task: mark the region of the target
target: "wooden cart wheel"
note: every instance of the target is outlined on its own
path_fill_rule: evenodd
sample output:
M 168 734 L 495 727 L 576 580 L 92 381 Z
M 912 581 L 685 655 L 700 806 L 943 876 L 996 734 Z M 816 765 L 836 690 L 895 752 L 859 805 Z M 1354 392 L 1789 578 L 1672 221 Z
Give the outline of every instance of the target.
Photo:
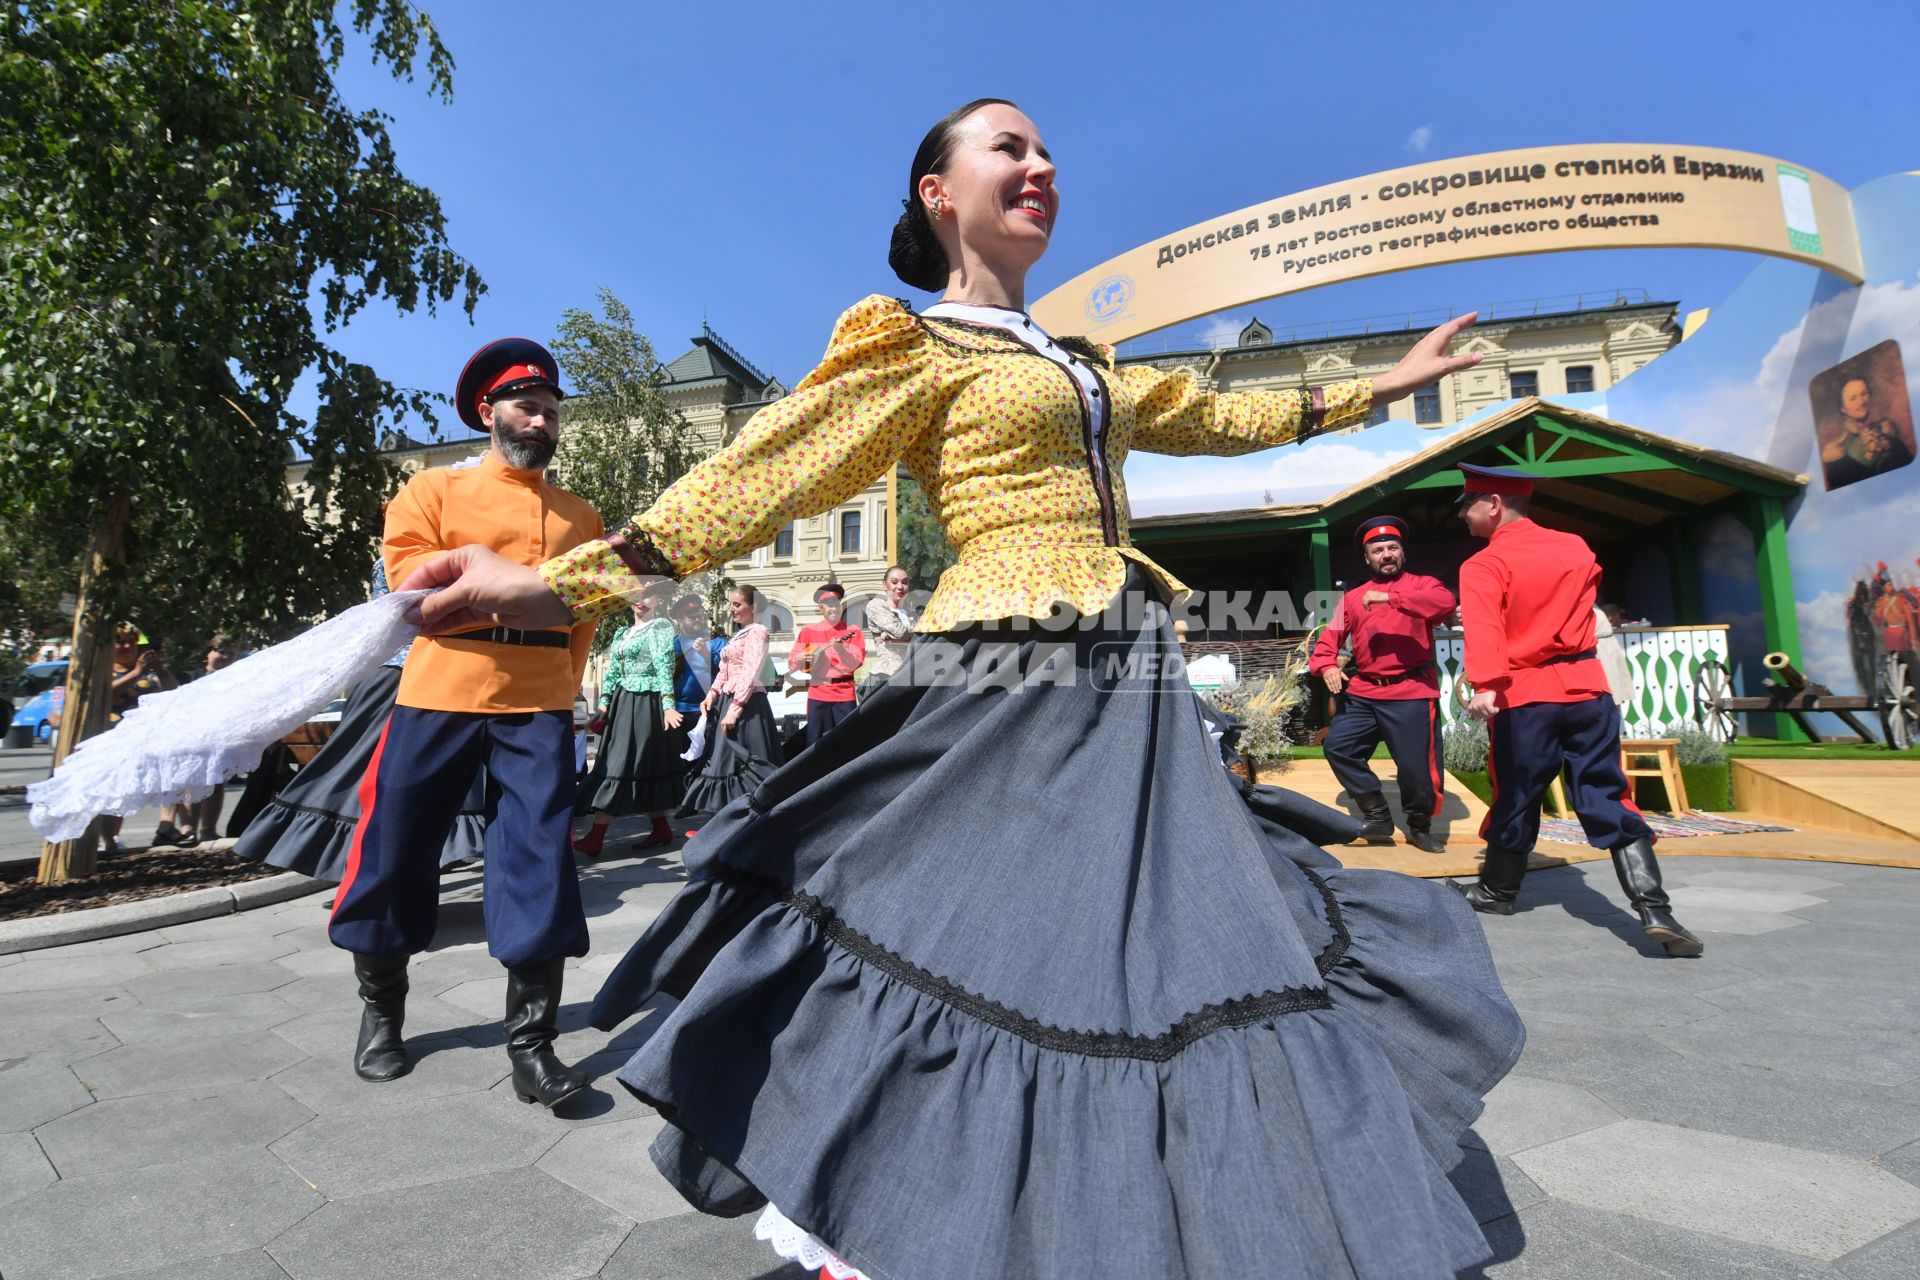
M 1713 738 L 1730 743 L 1736 735 L 1737 721 L 1736 714 L 1725 706 L 1733 694 L 1729 670 L 1717 657 L 1710 656 L 1703 660 L 1694 673 L 1692 685 L 1693 717 Z
M 1910 650 L 1886 654 L 1881 670 L 1880 713 L 1884 732 L 1889 746 L 1897 750 L 1911 750 L 1920 740 L 1920 692 L 1916 692 L 1915 673 Z

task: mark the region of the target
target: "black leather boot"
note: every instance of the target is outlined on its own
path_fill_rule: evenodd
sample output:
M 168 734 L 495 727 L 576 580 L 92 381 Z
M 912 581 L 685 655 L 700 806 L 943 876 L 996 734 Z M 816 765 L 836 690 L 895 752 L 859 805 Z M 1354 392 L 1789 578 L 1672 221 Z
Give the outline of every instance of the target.
M 1444 843 L 1432 834 L 1430 817 L 1410 815 L 1408 821 L 1408 841 L 1414 847 L 1428 853 L 1439 853 L 1444 851 Z
M 1490 844 L 1486 846 L 1480 879 L 1474 885 L 1466 886 L 1450 881 L 1476 911 L 1502 915 L 1514 914 L 1519 889 L 1525 874 L 1528 855 L 1527 851 L 1516 851 Z
M 512 1064 L 512 1087 L 520 1101 L 552 1107 L 586 1087 L 586 1076 L 564 1065 L 551 1048 L 558 1034 L 556 1020 L 561 998 L 565 957 L 556 957 L 548 961 L 508 970 L 505 1026 L 507 1051 Z
M 1358 838 L 1372 844 L 1389 844 L 1393 842 L 1395 831 L 1390 808 L 1381 791 L 1352 797 L 1365 821 Z
M 407 969 L 409 957 L 406 953 L 373 955 L 355 953 L 354 965 L 363 1007 L 354 1060 L 355 1073 L 365 1080 L 376 1082 L 392 1080 L 408 1073 L 411 1067 L 402 1038 L 406 996 L 409 988 Z
M 1612 851 L 1612 860 L 1621 886 L 1636 910 L 1646 934 L 1662 945 L 1671 957 L 1697 957 L 1703 953 L 1705 945 L 1677 922 L 1672 913 L 1669 899 L 1663 887 L 1657 860 L 1650 840 L 1641 838 Z

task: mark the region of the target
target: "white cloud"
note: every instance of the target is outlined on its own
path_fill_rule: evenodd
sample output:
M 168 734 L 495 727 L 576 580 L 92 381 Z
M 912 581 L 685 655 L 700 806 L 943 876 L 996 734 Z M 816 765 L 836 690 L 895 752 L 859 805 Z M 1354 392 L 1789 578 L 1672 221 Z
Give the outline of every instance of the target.
M 1414 455 L 1411 448 L 1372 449 L 1333 438 L 1279 451 L 1262 460 L 1215 458 L 1174 459 L 1138 454 L 1129 459 L 1126 473 L 1129 501 L 1136 515 L 1210 511 L 1314 501 L 1356 484 Z
M 1433 124 L 1424 124 L 1412 130 L 1403 143 L 1403 150 L 1416 154 L 1426 154 L 1429 148 L 1434 129 Z
M 1230 315 L 1220 315 L 1210 319 L 1198 330 L 1197 337 L 1202 346 L 1214 349 L 1236 345 L 1240 334 L 1251 321 Z
M 1849 592 L 1826 591 L 1811 600 L 1795 602 L 1800 636 L 1803 670 L 1810 678 L 1826 685 L 1837 695 L 1859 694 L 1859 683 L 1853 667 L 1846 617 Z

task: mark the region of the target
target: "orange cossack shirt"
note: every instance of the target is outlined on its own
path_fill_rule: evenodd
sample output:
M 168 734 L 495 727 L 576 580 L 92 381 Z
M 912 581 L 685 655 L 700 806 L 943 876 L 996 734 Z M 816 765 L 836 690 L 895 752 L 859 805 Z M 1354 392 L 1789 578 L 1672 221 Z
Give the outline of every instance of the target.
M 510 468 L 490 453 L 478 466 L 431 469 L 417 473 L 387 505 L 382 549 L 389 581 L 398 587 L 411 572 L 438 554 L 468 544 L 480 544 L 516 563 L 532 566 L 603 536 L 603 520 L 587 502 L 548 483 L 542 474 Z M 572 627 L 568 648 L 524 646 L 461 638 L 460 634 L 417 639 L 406 662 L 396 700 L 397 705 L 433 710 L 497 713 L 571 709 L 590 653 L 594 627 L 590 621 Z

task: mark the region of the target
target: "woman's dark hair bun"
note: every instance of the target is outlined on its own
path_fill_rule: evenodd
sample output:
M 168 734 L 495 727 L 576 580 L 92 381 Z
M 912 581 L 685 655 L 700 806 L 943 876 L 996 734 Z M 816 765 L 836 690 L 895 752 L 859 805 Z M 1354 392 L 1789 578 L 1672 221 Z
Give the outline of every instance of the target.
M 946 256 L 933 231 L 924 206 L 917 198 L 903 201 L 904 209 L 893 230 L 888 255 L 888 263 L 900 280 L 916 289 L 937 292 L 946 286 L 950 274 Z
M 931 220 L 917 190 L 921 178 L 943 170 L 950 156 L 953 129 L 969 115 L 988 105 L 1016 106 L 1011 100 L 980 97 L 949 112 L 926 133 L 913 158 L 904 210 L 893 228 L 887 262 L 904 284 L 933 293 L 945 288 L 951 272 L 946 255 L 933 229 Z

